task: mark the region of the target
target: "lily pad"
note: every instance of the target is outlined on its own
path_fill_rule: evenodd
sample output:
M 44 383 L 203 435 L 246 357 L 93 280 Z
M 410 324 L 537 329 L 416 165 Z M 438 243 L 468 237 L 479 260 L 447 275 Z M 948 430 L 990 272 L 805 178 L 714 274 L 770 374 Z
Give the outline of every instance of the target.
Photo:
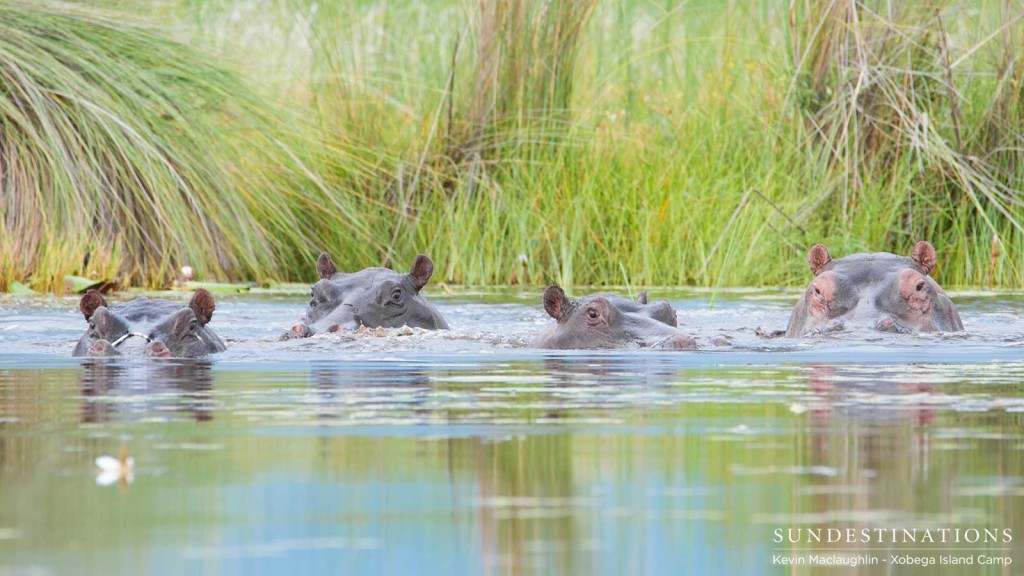
M 232 294 L 249 291 L 252 285 L 245 283 L 225 283 L 197 282 L 191 281 L 183 283 L 185 287 L 191 290 L 195 290 L 200 288 L 204 288 L 214 294 Z
M 36 292 L 26 285 L 22 283 L 18 282 L 12 282 L 8 287 L 8 292 L 14 294 L 22 295 L 26 295 L 35 294 Z
M 83 293 L 92 288 L 98 288 L 107 282 L 101 279 L 93 279 L 77 276 L 69 275 L 64 278 L 66 291 L 74 293 Z
M 272 283 L 265 287 L 255 287 L 250 290 L 250 293 L 274 295 L 308 295 L 310 290 L 310 284 L 306 283 Z

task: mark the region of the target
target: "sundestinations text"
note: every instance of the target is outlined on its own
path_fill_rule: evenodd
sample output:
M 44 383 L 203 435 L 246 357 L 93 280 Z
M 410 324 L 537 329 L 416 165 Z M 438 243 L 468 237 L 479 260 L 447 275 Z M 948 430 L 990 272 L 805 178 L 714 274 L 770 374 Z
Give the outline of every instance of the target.
M 1012 528 L 982 529 L 941 528 L 931 529 L 875 528 L 852 529 L 775 528 L 773 535 L 774 543 L 887 543 L 936 543 L 945 544 L 968 543 L 972 544 L 983 543 L 993 543 L 1004 544 L 1013 542 Z

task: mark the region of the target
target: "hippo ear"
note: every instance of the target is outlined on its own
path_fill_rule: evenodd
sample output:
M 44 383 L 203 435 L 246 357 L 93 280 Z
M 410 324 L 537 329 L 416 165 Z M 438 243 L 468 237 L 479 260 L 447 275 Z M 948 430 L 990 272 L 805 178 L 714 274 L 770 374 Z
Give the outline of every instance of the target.
M 937 262 L 937 255 L 933 246 L 928 241 L 919 241 L 915 246 L 913 251 L 912 258 L 922 272 L 927 275 L 933 270 Z
M 816 244 L 809 252 L 807 258 L 811 271 L 815 276 L 819 275 L 832 260 L 826 247 L 822 244 Z
M 80 300 L 79 304 L 79 308 L 87 321 L 90 318 L 97 308 L 102 306 L 106 307 L 107 303 L 100 293 L 94 289 L 90 289 Z
M 560 324 L 566 318 L 570 303 L 562 288 L 556 284 L 552 284 L 546 289 L 543 296 L 543 303 L 545 311 Z
M 189 308 L 193 311 L 201 326 L 205 326 L 211 319 L 215 308 L 215 303 L 213 295 L 207 290 L 200 288 L 195 293 L 190 301 Z
M 416 258 L 409 273 L 409 275 L 412 279 L 418 293 L 426 285 L 434 272 L 434 264 L 428 256 L 420 254 Z
M 637 297 L 637 302 L 638 302 L 645 305 L 649 303 L 648 296 L 648 294 L 646 290 L 644 290 L 639 293 Z
M 317 259 L 316 266 L 318 274 L 321 279 L 328 279 L 339 272 L 327 253 L 323 252 Z

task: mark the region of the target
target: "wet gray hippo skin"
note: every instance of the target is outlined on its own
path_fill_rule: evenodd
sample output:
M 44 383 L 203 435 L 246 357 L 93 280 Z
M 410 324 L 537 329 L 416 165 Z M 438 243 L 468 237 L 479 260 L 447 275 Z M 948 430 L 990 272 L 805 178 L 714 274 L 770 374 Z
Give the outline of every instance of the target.
M 905 257 L 887 253 L 860 253 L 833 260 L 824 245 L 815 245 L 808 254 L 808 262 L 815 277 L 793 310 L 786 332 L 786 337 L 795 337 L 844 329 L 848 325 L 862 324 L 881 331 L 907 333 L 964 330 L 956 307 L 942 289 L 929 275 L 937 263 L 936 251 L 930 243 L 922 241 L 917 243 L 911 256 Z
M 121 355 L 137 341 L 145 343 L 142 356 L 192 358 L 226 350 L 225 344 L 208 325 L 215 309 L 215 302 L 211 292 L 199 288 L 187 305 L 173 301 L 144 298 L 109 306 L 100 293 L 91 290 L 79 301 L 79 308 L 90 325 L 73 350 L 73 356 L 105 357 Z
M 327 254 L 323 252 L 317 260 L 317 272 L 321 279 L 311 288 L 311 299 L 302 322 L 283 335 L 282 340 L 307 337 L 318 333 L 357 329 L 361 326 L 395 328 L 405 326 L 434 330 L 450 328 L 441 314 L 419 293 L 433 275 L 433 262 L 425 255 L 417 256 L 408 274 L 403 274 L 384 268 L 369 268 L 353 273 L 340 273 Z
M 559 286 L 553 285 L 547 288 L 543 297 L 544 309 L 557 323 L 545 329 L 532 343 L 533 347 L 551 349 L 593 349 L 624 348 L 638 345 L 669 349 L 692 350 L 697 348 L 695 340 L 678 329 L 675 313 L 666 300 L 649 305 L 645 292 L 636 302 L 618 296 L 602 294 L 588 296 L 571 302 Z

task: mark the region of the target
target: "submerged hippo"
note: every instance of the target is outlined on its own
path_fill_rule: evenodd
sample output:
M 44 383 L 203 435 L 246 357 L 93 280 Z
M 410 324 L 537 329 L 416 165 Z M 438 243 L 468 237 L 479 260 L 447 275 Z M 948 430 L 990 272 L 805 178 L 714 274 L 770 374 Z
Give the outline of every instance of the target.
M 548 327 L 534 340 L 532 347 L 552 349 L 587 349 L 620 348 L 636 345 L 671 349 L 690 350 L 696 349 L 696 341 L 678 329 L 675 311 L 667 301 L 650 304 L 645 292 L 635 301 L 608 294 L 591 295 L 571 302 L 559 285 L 550 285 L 542 296 L 545 310 L 557 323 Z
M 797 304 L 791 315 L 786 333 L 788 338 L 843 329 L 848 322 L 866 323 L 881 331 L 907 333 L 964 330 L 956 308 L 942 289 L 929 275 L 937 263 L 936 251 L 930 243 L 922 241 L 917 243 L 910 258 L 887 253 L 860 253 L 833 260 L 824 245 L 818 244 L 811 249 L 807 258 L 815 278 Z
M 406 326 L 433 330 L 450 328 L 443 317 L 420 293 L 433 274 L 433 261 L 425 255 L 417 255 L 409 273 L 403 274 L 384 268 L 369 268 L 353 273 L 341 273 L 326 253 L 321 253 L 316 264 L 318 274 L 321 279 L 311 288 L 311 299 L 302 322 L 283 335 L 282 340 L 307 337 L 318 333 L 357 329 L 361 326 L 395 328 Z
M 146 356 L 192 358 L 226 350 L 224 342 L 207 325 L 216 309 L 213 295 L 205 289 L 198 289 L 188 304 L 165 300 L 142 298 L 109 306 L 99 292 L 90 289 L 79 302 L 79 308 L 88 322 L 88 330 L 80 339 L 73 352 L 73 356 L 103 357 L 121 355 L 127 348 L 129 342 L 140 340 L 146 342 L 142 354 Z

